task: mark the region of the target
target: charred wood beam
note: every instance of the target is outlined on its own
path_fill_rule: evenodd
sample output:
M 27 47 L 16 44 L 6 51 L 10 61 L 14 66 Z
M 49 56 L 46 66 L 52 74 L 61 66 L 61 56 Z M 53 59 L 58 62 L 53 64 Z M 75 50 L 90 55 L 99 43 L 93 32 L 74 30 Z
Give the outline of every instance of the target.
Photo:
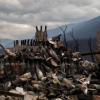
M 13 93 L 6 91 L 0 90 L 0 95 L 7 95 L 17 97 L 24 98 L 24 95 Z
M 91 52 L 81 53 L 82 56 L 93 55 L 100 54 L 100 51 L 95 51 Z

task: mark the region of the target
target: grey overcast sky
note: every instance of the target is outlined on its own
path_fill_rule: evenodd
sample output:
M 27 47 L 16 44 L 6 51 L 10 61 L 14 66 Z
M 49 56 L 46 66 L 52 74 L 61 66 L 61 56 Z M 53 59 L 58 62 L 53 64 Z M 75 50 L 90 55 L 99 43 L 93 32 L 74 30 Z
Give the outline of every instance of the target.
M 100 0 L 0 0 L 0 39 L 6 38 L 11 39 L 17 39 L 20 37 L 26 37 L 30 35 L 35 32 L 35 28 L 34 28 L 37 24 L 37 26 L 44 25 L 42 26 L 47 25 L 48 27 L 49 28 L 53 28 L 59 26 L 57 25 L 61 25 L 76 22 L 87 20 L 95 17 L 100 15 Z

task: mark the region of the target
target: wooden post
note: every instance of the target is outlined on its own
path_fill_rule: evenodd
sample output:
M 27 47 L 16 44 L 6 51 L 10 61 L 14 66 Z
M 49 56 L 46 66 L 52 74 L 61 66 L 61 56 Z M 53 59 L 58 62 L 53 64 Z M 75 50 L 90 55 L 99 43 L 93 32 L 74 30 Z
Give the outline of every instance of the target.
M 100 51 L 100 33 L 99 31 L 96 35 L 96 50 L 99 51 Z M 97 54 L 96 57 L 97 62 L 99 62 L 100 64 L 100 54 Z

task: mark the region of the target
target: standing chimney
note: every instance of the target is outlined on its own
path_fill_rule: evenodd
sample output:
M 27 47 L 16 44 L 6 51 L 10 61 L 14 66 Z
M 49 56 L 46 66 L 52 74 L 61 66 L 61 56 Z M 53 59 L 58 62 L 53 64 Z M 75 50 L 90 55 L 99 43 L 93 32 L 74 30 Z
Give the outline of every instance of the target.
M 38 32 L 38 27 L 36 25 L 36 32 Z
M 47 26 L 45 26 L 45 32 L 47 32 Z
M 40 30 L 42 33 L 42 26 L 40 26 Z

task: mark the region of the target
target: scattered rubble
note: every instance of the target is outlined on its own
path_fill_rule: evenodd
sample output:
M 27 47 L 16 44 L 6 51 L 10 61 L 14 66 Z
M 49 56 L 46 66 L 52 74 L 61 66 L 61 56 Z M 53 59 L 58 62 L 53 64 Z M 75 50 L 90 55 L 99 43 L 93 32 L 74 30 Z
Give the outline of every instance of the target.
M 100 95 L 100 80 L 99 76 L 98 71 L 100 71 L 99 64 L 95 63 L 85 60 L 83 60 L 81 54 L 78 52 L 72 52 L 72 51 L 65 48 L 64 45 L 59 46 L 58 42 L 57 41 L 53 41 L 49 42 L 46 38 L 47 36 L 45 33 L 45 38 L 42 37 L 42 41 L 38 41 L 41 40 L 41 37 L 36 36 L 38 45 L 32 46 L 28 43 L 28 46 L 26 46 L 20 50 L 14 52 L 14 53 L 9 50 L 6 50 L 1 44 L 1 46 L 5 51 L 5 55 L 1 56 L 0 59 L 0 89 L 1 99 L 0 100 L 23 100 L 23 99 L 24 98 L 24 100 L 90 100 L 91 97 L 93 94 L 93 98 L 95 98 L 95 95 Z M 90 95 L 90 97 L 86 97 L 89 99 L 79 99 L 80 97 L 84 98 L 89 95 Z M 17 97 L 23 97 L 20 99 Z M 95 100 L 99 100 L 99 99 L 92 99 Z M 81 96 L 76 96 L 76 95 L 80 95 Z M 45 29 L 46 31 L 46 26 Z M 17 43 L 18 45 L 18 40 Z M 55 46 L 56 43 L 56 48 Z

